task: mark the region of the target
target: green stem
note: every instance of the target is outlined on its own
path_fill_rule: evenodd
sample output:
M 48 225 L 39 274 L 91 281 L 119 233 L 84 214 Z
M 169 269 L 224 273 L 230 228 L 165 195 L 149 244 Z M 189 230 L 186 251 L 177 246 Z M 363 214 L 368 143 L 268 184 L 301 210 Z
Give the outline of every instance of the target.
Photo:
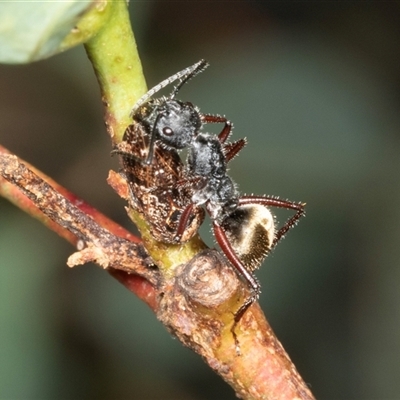
M 108 3 L 109 9 L 105 16 L 108 20 L 97 34 L 85 44 L 86 51 L 93 65 L 102 93 L 102 100 L 105 106 L 105 120 L 108 131 L 114 143 L 121 141 L 125 129 L 132 122 L 129 116 L 131 109 L 135 103 L 147 90 L 146 84 L 134 36 L 132 30 L 126 1 L 112 1 Z
M 103 28 L 91 39 L 85 45 L 89 58 L 93 64 L 102 94 L 102 98 L 106 108 L 105 120 L 110 136 L 116 144 L 120 141 L 126 128 L 132 121 L 129 115 L 133 105 L 147 90 L 138 52 L 131 26 L 127 7 L 125 2 L 109 2 L 108 18 L 105 14 L 103 16 L 108 19 Z M 147 250 L 163 271 L 171 273 L 171 268 L 192 258 L 197 252 L 205 247 L 198 234 L 187 243 L 176 245 L 169 245 L 156 242 L 149 233 L 148 226 L 140 214 L 131 211 L 130 216 L 139 229 Z

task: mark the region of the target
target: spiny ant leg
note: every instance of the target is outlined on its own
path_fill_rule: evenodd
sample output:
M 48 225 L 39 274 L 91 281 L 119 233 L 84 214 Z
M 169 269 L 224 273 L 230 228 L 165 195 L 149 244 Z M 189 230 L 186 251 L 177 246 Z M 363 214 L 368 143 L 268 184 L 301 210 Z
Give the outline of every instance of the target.
M 218 223 L 214 222 L 213 225 L 213 229 L 216 240 L 224 254 L 234 267 L 239 275 L 244 279 L 252 290 L 258 295 L 260 290 L 260 286 L 258 282 L 254 276 L 243 264 L 233 249 L 224 231 Z
M 152 162 L 154 154 L 154 143 L 153 145 L 153 149 L 150 153 L 150 148 L 149 146 L 148 153 L 148 154 L 145 159 L 143 159 L 137 156 L 132 153 L 115 148 L 111 151 L 111 155 L 113 156 L 115 154 L 119 155 L 126 158 L 140 163 L 144 165 L 150 165 Z
M 208 114 L 202 114 L 201 117 L 203 123 L 224 123 L 224 126 L 221 132 L 219 133 L 218 138 L 221 143 L 225 143 L 226 139 L 227 140 L 231 133 L 232 129 L 233 126 L 231 122 L 224 117 L 223 116 Z
M 116 154 L 122 156 L 137 162 L 143 163 L 143 159 L 140 158 L 133 154 L 133 153 L 121 150 L 116 147 L 118 146 L 115 146 L 111 153 L 112 156 Z
M 272 197 L 254 196 L 244 196 L 239 199 L 239 205 L 246 205 L 257 204 L 262 205 L 268 207 L 274 207 L 287 209 L 297 211 L 294 215 L 286 221 L 284 225 L 276 232 L 274 240 L 271 246 L 272 250 L 288 231 L 295 226 L 300 218 L 305 215 L 305 203 L 297 203 L 286 200 L 283 200 Z
M 146 159 L 141 161 L 143 163 L 147 165 L 149 165 L 152 163 L 154 155 L 154 147 L 156 139 L 156 127 L 159 121 L 163 114 L 161 112 L 157 117 L 154 123 L 150 138 L 150 142 L 148 147 Z
M 239 323 L 241 319 L 248 309 L 253 303 L 257 301 L 258 296 L 259 295 L 254 293 L 250 296 L 246 300 L 239 309 L 234 315 L 234 325 L 233 325 L 231 330 L 235 337 L 235 342 L 236 340 L 236 335 L 234 332 L 234 328 L 235 330 L 237 324 Z
M 233 335 L 237 351 L 240 355 L 239 345 L 235 331 L 237 325 L 250 306 L 256 301 L 260 292 L 260 284 L 254 275 L 249 271 L 245 267 L 234 251 L 223 230 L 215 221 L 213 227 L 215 237 L 224 254 L 230 262 L 235 268 L 238 275 L 245 280 L 247 284 L 250 288 L 252 293 L 235 313 L 234 316 L 234 322 L 231 328 L 232 335 Z
M 192 213 L 194 206 L 193 202 L 192 204 L 188 205 L 181 215 L 180 218 L 176 234 L 174 240 L 179 243 L 183 235 L 188 224 L 189 218 Z
M 230 263 L 234 266 L 238 275 L 245 280 L 252 293 L 250 297 L 248 297 L 244 303 L 234 315 L 234 322 L 232 326 L 231 331 L 234 337 L 236 348 L 238 348 L 238 343 L 235 329 L 240 320 L 247 310 L 257 299 L 260 292 L 260 284 L 256 278 L 243 264 L 233 249 L 223 229 L 214 221 L 213 226 L 214 234 L 218 244 Z
M 246 145 L 246 139 L 243 138 L 231 143 L 224 144 L 230 135 L 232 131 L 233 126 L 231 122 L 224 117 L 223 116 L 207 114 L 202 114 L 202 119 L 204 123 L 223 123 L 225 124 L 222 130 L 218 135 L 218 139 L 224 146 L 224 150 L 225 156 L 227 161 L 230 161 L 234 156 L 238 154 L 241 149 Z
M 296 214 L 293 216 L 288 220 L 286 222 L 283 227 L 281 227 L 275 235 L 275 238 L 272 244 L 271 248 L 274 248 L 276 245 L 284 236 L 289 230 L 295 226 L 300 218 L 305 215 L 305 213 L 304 209 L 300 209 L 302 210 L 297 210 Z
M 225 157 L 227 162 L 231 161 L 244 147 L 246 144 L 246 139 L 243 138 L 231 143 L 224 144 L 223 148 Z
M 246 139 L 240 139 L 232 143 L 224 144 L 230 135 L 232 131 L 233 126 L 231 122 L 224 117 L 223 116 L 207 114 L 202 114 L 201 116 L 203 123 L 223 123 L 225 124 L 222 130 L 218 135 L 218 139 L 224 146 L 224 151 L 227 162 L 228 162 L 236 156 L 246 144 Z

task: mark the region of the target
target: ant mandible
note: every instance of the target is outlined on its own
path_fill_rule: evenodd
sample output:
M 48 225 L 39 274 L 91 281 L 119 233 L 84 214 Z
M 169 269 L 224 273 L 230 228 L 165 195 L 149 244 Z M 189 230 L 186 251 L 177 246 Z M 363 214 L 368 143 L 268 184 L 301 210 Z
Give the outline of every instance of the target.
M 238 321 L 247 309 L 257 298 L 260 292 L 260 285 L 252 272 L 259 267 L 266 256 L 305 213 L 304 204 L 267 196 L 240 196 L 235 184 L 227 173 L 227 163 L 246 145 L 244 139 L 229 144 L 225 143 L 231 133 L 232 125 L 226 118 L 218 115 L 204 114 L 190 102 L 184 102 L 174 99 L 183 85 L 208 67 L 208 63 L 204 59 L 177 73 L 161 82 L 149 91 L 137 102 L 132 110 L 131 115 L 136 122 L 144 126 L 150 137 L 147 158 L 139 160 L 144 164 L 151 164 L 156 140 L 168 149 L 188 149 L 186 166 L 187 176 L 181 185 L 190 185 L 193 191 L 191 202 L 182 213 L 176 234 L 175 241 L 179 242 L 186 228 L 189 219 L 195 208 L 204 206 L 211 218 L 215 237 L 222 251 L 241 277 L 245 280 L 252 290 L 252 294 L 235 315 L 235 320 Z M 294 210 L 295 214 L 278 230 L 276 230 L 273 216 L 267 207 L 274 207 Z M 220 135 L 209 134 L 200 131 L 204 123 L 225 123 Z M 180 81 L 168 97 L 151 98 L 159 91 L 176 80 Z

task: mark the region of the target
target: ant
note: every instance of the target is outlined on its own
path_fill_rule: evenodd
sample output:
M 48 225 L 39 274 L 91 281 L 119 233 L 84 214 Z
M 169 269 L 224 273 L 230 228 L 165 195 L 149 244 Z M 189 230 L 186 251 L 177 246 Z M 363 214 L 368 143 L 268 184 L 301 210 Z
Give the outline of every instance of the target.
M 164 145 L 165 141 L 157 140 L 150 134 L 151 130 L 150 120 L 157 118 L 156 105 L 163 106 L 161 99 L 150 99 L 152 95 L 170 83 L 191 71 L 194 67 L 189 67 L 162 82 L 143 96 L 132 111 L 134 123 L 128 126 L 124 133 L 122 142 L 115 145 L 112 154 L 120 154 L 122 163 L 122 173 L 129 186 L 131 207 L 143 215 L 149 226 L 150 232 L 155 240 L 166 243 L 175 243 L 186 242 L 196 234 L 204 218 L 204 208 L 198 207 L 185 217 L 185 226 L 179 227 L 182 214 L 191 202 L 192 190 L 189 186 L 181 183 L 186 181 L 186 171 L 175 147 Z M 233 143 L 224 143 L 224 150 L 228 158 L 231 153 L 231 159 L 245 144 L 245 139 L 241 139 Z M 222 117 L 213 117 L 218 120 Z
M 232 131 L 232 124 L 224 117 L 218 115 L 204 114 L 190 102 L 184 102 L 174 99 L 184 84 L 207 68 L 208 64 L 204 59 L 166 79 L 147 92 L 133 107 L 131 115 L 135 122 L 144 127 L 150 137 L 146 157 L 141 159 L 134 155 L 129 156 L 146 165 L 152 165 L 156 141 L 161 146 L 174 151 L 186 148 L 188 152 L 185 178 L 177 183 L 183 188 L 190 186 L 192 193 L 191 200 L 181 214 L 176 232 L 175 241 L 180 242 L 189 221 L 194 211 L 204 205 L 212 221 L 214 236 L 222 251 L 240 276 L 246 281 L 252 292 L 250 296 L 235 314 L 235 326 L 248 308 L 257 298 L 260 292 L 260 285 L 253 273 L 261 264 L 266 256 L 305 213 L 303 204 L 268 196 L 240 196 L 235 184 L 227 173 L 227 163 L 247 144 L 244 139 L 231 143 L 225 143 Z M 268 207 L 274 207 L 294 210 L 295 214 L 278 230 L 276 230 L 273 216 Z M 204 123 L 225 123 L 219 135 L 201 132 Z M 168 97 L 152 98 L 156 93 L 176 80 L 180 81 Z

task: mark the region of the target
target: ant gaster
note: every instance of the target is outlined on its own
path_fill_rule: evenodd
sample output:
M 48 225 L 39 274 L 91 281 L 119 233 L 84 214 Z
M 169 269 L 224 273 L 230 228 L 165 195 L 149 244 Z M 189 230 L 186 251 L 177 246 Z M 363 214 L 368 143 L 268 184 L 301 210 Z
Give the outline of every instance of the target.
M 238 321 L 247 309 L 257 298 L 260 291 L 260 286 L 253 272 L 259 266 L 270 251 L 297 222 L 304 214 L 304 204 L 297 203 L 268 196 L 240 196 L 235 184 L 227 173 L 227 164 L 245 145 L 244 139 L 229 144 L 225 144 L 232 130 L 232 124 L 225 117 L 201 113 L 192 103 L 179 101 L 174 98 L 185 83 L 205 69 L 209 64 L 203 60 L 166 79 L 146 93 L 135 105 L 131 114 L 134 120 L 145 127 L 150 136 L 147 158 L 140 160 L 144 164 L 152 164 L 156 140 L 168 149 L 188 149 L 186 178 L 179 184 L 183 187 L 190 186 L 192 190 L 191 202 L 182 213 L 176 234 L 176 242 L 180 241 L 184 233 L 191 214 L 201 206 L 205 207 L 212 221 L 214 234 L 221 249 L 238 273 L 248 284 L 252 290 L 252 294 L 235 315 L 235 321 Z M 283 208 L 297 211 L 278 231 L 275 227 L 274 218 L 267 207 Z M 224 123 L 224 127 L 218 136 L 199 131 L 205 123 Z M 169 96 L 152 99 L 153 95 L 176 80 L 181 80 Z

